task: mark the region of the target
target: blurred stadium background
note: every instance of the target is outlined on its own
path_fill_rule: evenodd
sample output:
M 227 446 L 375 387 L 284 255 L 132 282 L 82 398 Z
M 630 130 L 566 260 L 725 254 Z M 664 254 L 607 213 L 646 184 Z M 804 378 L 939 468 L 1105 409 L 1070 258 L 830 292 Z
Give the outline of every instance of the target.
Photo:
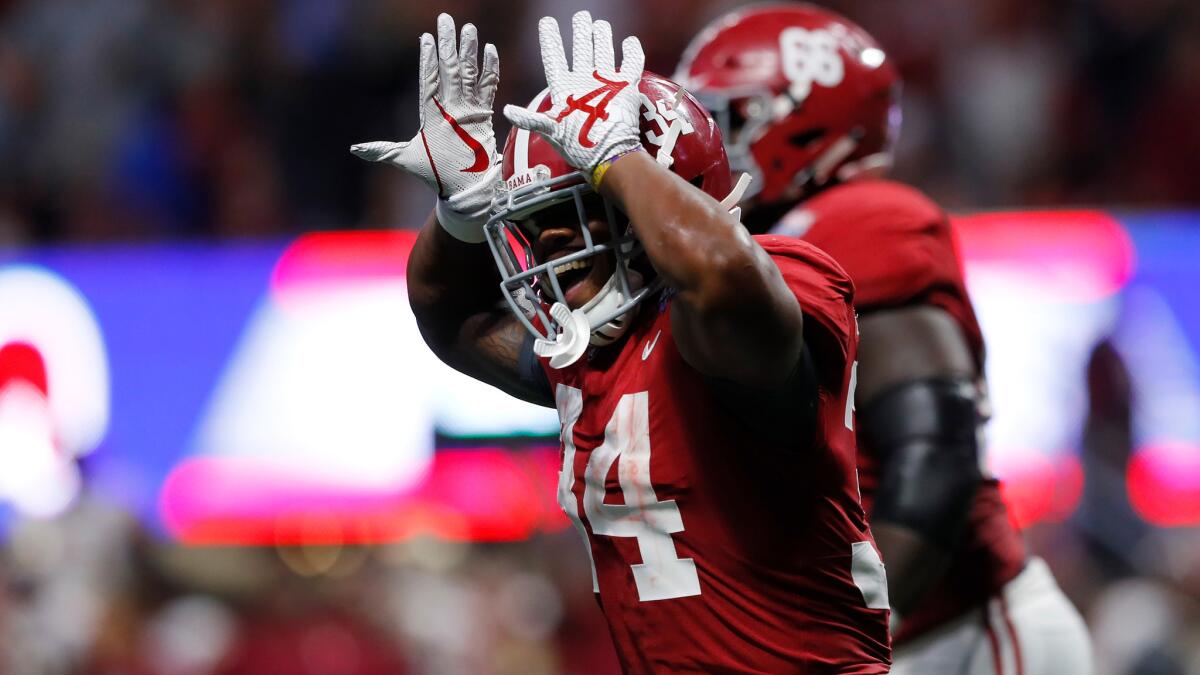
M 346 149 L 356 141 L 407 137 L 415 127 L 416 40 L 442 10 L 476 25 L 501 51 L 501 102 L 523 102 L 542 82 L 533 29 L 537 17 L 589 8 L 643 39 L 651 70 L 670 74 L 685 43 L 708 20 L 739 3 L 689 0 L 534 1 L 282 0 L 10 0 L 0 3 L 0 612 L 0 673 L 177 675 L 439 673 L 601 673 L 615 671 L 605 626 L 592 600 L 582 548 L 554 503 L 556 420 L 445 369 L 423 347 L 405 303 L 403 261 L 432 197 L 398 172 L 356 161 Z M 902 2 L 829 2 L 877 36 L 907 80 L 897 174 L 952 208 L 990 351 L 990 459 L 1034 550 L 1047 559 L 1092 626 L 1102 675 L 1200 674 L 1200 226 L 1200 6 L 1193 0 L 917 0 Z

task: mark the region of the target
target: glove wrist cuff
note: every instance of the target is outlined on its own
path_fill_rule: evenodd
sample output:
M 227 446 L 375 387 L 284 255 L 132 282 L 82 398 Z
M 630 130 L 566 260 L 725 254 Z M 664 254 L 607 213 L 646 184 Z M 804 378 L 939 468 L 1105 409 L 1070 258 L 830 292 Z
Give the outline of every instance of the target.
M 438 199 L 435 209 L 439 224 L 453 237 L 466 243 L 476 244 L 483 243 L 486 239 L 483 228 L 487 221 L 496 187 L 501 175 L 501 168 L 499 162 L 493 161 L 490 168 L 474 185 L 452 196 Z
M 486 240 L 483 227 L 487 219 L 487 208 L 482 209 L 482 213 L 466 214 L 458 212 L 443 199 L 437 199 L 435 210 L 437 219 L 442 228 L 454 238 L 466 243 L 477 244 L 482 243 Z

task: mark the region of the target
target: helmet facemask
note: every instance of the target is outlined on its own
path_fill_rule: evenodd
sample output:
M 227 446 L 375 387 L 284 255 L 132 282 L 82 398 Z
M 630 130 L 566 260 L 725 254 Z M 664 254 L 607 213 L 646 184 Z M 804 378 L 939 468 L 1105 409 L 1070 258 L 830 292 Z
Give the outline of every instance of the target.
M 752 153 L 752 145 L 769 126 L 774 98 L 767 88 L 749 90 L 722 92 L 694 90 L 693 95 L 713 117 L 724 140 L 731 171 L 735 176 L 740 172 L 750 176 L 753 180 L 742 199 L 749 199 L 757 195 L 764 185 L 763 172 Z M 748 108 L 744 113 L 739 108 Z
M 570 166 L 550 143 L 538 134 L 517 128 L 510 133 L 501 160 L 505 180 L 484 230 L 501 278 L 500 290 L 509 308 L 534 338 L 534 352 L 558 369 L 576 362 L 591 345 L 608 345 L 618 340 L 628 329 L 641 301 L 656 295 L 663 285 L 625 216 L 593 190 L 584 173 Z M 726 154 L 717 126 L 699 103 L 675 83 L 647 71 L 638 82 L 642 147 L 660 164 L 732 209 L 746 186 L 744 180 L 732 187 Z M 559 227 L 573 218 L 580 231 L 569 245 L 543 254 L 542 248 L 553 243 L 541 221 L 558 218 L 547 227 Z M 531 102 L 530 109 L 548 114 L 553 106 L 546 89 Z M 573 263 L 590 260 L 588 289 L 574 283 L 584 279 L 571 269 Z M 602 221 L 606 222 L 608 239 L 588 228 Z M 560 205 L 565 213 L 534 214 Z M 572 309 L 567 298 L 583 305 Z
M 726 144 L 731 170 L 748 174 L 755 179 L 743 198 L 748 201 L 759 195 L 768 185 L 762 166 L 754 151 L 754 145 L 778 123 L 804 104 L 803 100 L 798 101 L 786 92 L 774 96 L 768 89 L 748 89 L 728 92 L 700 91 L 694 94 L 716 120 Z M 855 152 L 862 132 L 857 130 L 843 136 L 829 137 L 825 129 L 811 129 L 789 138 L 775 138 L 771 143 L 792 143 L 797 149 L 814 148 L 815 152 L 807 164 L 797 170 L 782 194 L 769 201 L 791 201 L 803 198 L 836 176 L 841 178 L 843 172 L 834 173 L 849 156 Z
M 611 235 L 609 241 L 597 242 L 590 230 L 585 198 L 596 193 L 579 172 L 550 179 L 548 173 L 535 170 L 533 180 L 527 184 L 501 193 L 484 230 L 501 277 L 501 292 L 513 313 L 536 339 L 535 350 L 539 356 L 549 357 L 552 367 L 564 367 L 576 361 L 590 345 L 607 345 L 619 339 L 628 328 L 633 310 L 639 302 L 662 287 L 658 279 L 649 281 L 630 264 L 644 254 L 630 224 L 619 216 L 610 201 L 601 198 Z M 583 241 L 583 248 L 551 261 L 537 261 L 534 244 L 541 231 L 521 224 L 534 214 L 565 203 L 573 203 L 575 216 Z M 578 308 L 570 309 L 560 276 L 571 263 L 588 259 L 595 265 L 600 256 L 612 256 L 614 272 L 595 295 Z

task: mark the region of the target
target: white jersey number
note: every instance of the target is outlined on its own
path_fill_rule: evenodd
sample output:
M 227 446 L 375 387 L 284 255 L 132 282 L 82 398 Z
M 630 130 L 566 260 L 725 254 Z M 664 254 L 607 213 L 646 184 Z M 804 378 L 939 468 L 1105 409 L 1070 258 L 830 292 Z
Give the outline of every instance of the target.
M 701 591 L 694 559 L 678 557 L 671 535 L 685 530 L 679 508 L 674 500 L 659 501 L 651 484 L 648 392 L 622 395 L 607 425 L 603 443 L 591 452 L 584 474 L 583 509 L 594 535 L 636 538 L 642 563 L 632 565 L 632 572 L 641 602 L 700 595 Z M 556 390 L 556 401 L 562 426 L 563 464 L 558 483 L 559 505 L 584 537 L 590 558 L 591 550 L 573 489 L 575 449 L 573 434 L 574 426 L 582 412 L 582 391 L 560 383 Z M 625 504 L 604 504 L 606 478 L 615 464 Z M 598 592 L 595 564 L 592 560 L 593 591 Z
M 854 431 L 854 414 L 856 410 L 856 402 L 855 402 L 857 382 L 857 359 L 852 364 L 851 373 L 848 388 L 847 398 L 844 417 L 844 425 L 848 430 Z

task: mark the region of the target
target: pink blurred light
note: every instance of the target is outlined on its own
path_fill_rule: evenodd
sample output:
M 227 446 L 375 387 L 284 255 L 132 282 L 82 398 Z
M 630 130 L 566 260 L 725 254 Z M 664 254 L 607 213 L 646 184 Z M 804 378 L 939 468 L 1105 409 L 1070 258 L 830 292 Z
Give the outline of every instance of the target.
M 1126 477 L 1128 494 L 1132 507 L 1144 519 L 1152 524 L 1164 527 L 1195 526 L 1200 523 L 1200 446 L 1182 441 L 1164 441 L 1141 447 L 1130 459 Z
M 300 481 L 290 481 L 273 466 L 267 474 L 244 458 L 197 457 L 184 461 L 169 475 L 160 498 L 160 515 L 172 535 L 185 543 L 215 545 L 285 545 L 374 543 L 403 540 L 421 534 L 466 541 L 512 541 L 525 539 L 539 532 L 552 532 L 566 528 L 567 522 L 554 500 L 559 460 L 557 447 L 533 450 L 475 449 L 437 452 L 426 477 L 411 489 L 390 493 L 339 492 Z
M 301 235 L 285 249 L 272 272 L 270 286 L 274 296 L 287 291 L 310 285 L 322 285 L 403 278 L 409 254 L 417 236 L 416 232 L 401 230 L 383 231 L 318 232 Z
M 1083 491 L 1083 472 L 1078 458 L 1072 455 L 1065 455 L 1055 458 L 1038 455 L 1025 454 L 1019 461 L 1009 461 L 1002 471 L 1001 493 L 1009 509 L 1010 515 L 1017 526 L 1023 529 L 1039 523 L 1060 522 L 1072 515 L 1078 507 Z
M 1061 300 L 1090 301 L 1109 296 L 1121 289 L 1132 275 L 1136 265 L 1135 250 L 1128 234 L 1120 223 L 1104 212 L 1089 210 L 1072 211 L 1041 211 L 985 213 L 957 216 L 952 219 L 959 246 L 969 274 L 973 265 L 997 265 L 1016 270 L 1038 283 L 1046 292 Z

